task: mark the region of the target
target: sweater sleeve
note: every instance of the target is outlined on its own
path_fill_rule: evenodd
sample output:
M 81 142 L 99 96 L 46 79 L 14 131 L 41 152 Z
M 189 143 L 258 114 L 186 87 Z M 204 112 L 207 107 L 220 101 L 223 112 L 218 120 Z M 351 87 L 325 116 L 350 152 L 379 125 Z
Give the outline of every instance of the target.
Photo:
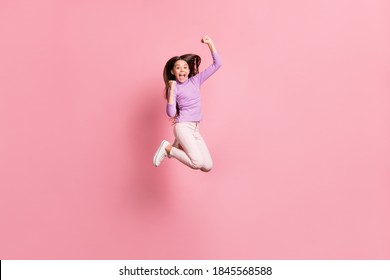
M 201 72 L 199 74 L 199 81 L 201 85 L 204 81 L 205 81 L 221 67 L 221 60 L 219 54 L 216 52 L 214 52 L 213 54 L 212 52 L 213 64 Z

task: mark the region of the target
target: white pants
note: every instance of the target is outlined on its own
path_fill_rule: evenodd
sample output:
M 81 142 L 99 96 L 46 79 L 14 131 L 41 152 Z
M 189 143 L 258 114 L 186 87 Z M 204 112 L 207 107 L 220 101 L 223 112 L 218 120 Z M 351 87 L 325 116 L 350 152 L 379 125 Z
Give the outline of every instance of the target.
M 203 139 L 199 131 L 199 122 L 179 122 L 174 125 L 174 129 L 175 143 L 174 143 L 169 156 L 175 158 L 186 165 L 194 169 L 199 169 L 206 172 L 211 170 L 213 166 L 213 162 L 206 144 Z M 181 148 L 178 148 L 180 144 Z

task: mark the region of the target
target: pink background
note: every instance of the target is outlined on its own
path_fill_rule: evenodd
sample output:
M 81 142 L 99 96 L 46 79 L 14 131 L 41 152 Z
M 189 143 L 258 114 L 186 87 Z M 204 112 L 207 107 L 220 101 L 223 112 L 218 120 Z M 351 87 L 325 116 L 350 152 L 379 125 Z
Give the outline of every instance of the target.
M 0 0 L 0 259 L 390 259 L 390 5 L 388 0 L 361 1 L 349 0 L 248 1 L 112 1 L 54 1 L 48 0 L 32 1 Z M 206 34 L 213 38 L 223 61 L 223 67 L 202 87 L 204 118 L 202 130 L 214 158 L 215 168 L 207 174 L 192 170 L 173 160 L 166 160 L 159 169 L 152 166 L 152 157 L 162 138 L 172 139 L 172 128 L 165 114 L 162 73 L 165 62 L 172 56 L 190 52 L 202 55 L 202 70 L 211 63 L 208 47 L 199 41 Z

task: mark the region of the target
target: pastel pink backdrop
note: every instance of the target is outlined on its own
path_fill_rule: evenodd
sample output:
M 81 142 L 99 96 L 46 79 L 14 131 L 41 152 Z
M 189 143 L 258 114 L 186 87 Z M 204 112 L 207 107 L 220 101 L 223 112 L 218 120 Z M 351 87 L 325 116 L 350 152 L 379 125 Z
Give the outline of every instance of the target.
M 0 9 L 0 259 L 390 259 L 390 5 L 388 1 L 323 0 L 275 1 L 113 1 L 29 1 L 1 0 Z M 207 174 L 192 170 L 172 160 L 166 160 L 159 169 L 152 166 L 153 153 L 163 138 L 172 139 L 172 128 L 165 114 L 162 74 L 163 65 L 171 56 L 192 52 L 202 56 L 202 69 L 211 63 L 208 48 L 199 41 L 205 33 L 213 38 L 223 61 L 223 66 L 202 88 L 204 119 L 201 128 L 214 158 L 215 168 Z

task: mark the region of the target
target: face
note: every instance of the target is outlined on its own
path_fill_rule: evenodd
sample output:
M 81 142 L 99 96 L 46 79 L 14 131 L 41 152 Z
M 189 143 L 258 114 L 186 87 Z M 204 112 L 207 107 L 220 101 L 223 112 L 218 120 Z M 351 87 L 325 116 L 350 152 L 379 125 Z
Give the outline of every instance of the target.
M 182 83 L 186 81 L 190 72 L 188 64 L 183 60 L 180 60 L 176 61 L 172 70 L 171 69 L 171 73 L 175 76 L 176 80 Z

